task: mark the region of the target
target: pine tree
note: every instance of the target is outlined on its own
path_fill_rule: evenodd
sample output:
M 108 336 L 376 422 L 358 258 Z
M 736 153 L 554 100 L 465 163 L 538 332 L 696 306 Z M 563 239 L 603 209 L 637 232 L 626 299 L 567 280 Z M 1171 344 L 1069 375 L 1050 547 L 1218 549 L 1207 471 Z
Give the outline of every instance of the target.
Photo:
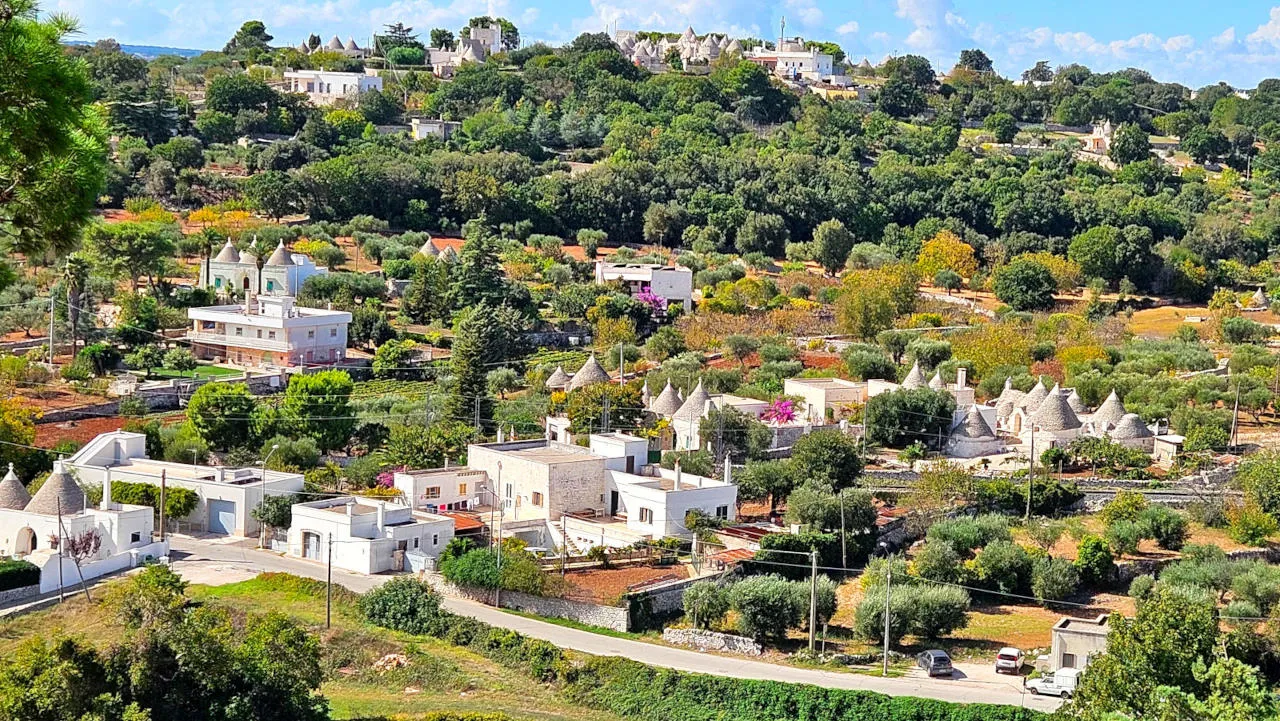
M 446 414 L 449 418 L 461 420 L 474 418 L 477 411 L 482 424 L 488 423 L 492 416 L 493 400 L 488 396 L 487 373 L 501 361 L 500 353 L 502 331 L 494 307 L 482 302 L 465 312 L 458 324 L 452 348 L 451 364 L 454 378 L 454 388 L 446 407 Z

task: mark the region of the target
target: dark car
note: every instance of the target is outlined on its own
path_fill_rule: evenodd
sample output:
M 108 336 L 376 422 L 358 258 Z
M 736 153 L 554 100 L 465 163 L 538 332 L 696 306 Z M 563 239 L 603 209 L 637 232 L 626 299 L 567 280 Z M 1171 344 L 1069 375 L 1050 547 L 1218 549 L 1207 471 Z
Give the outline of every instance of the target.
M 951 676 L 953 672 L 952 662 L 949 656 L 945 651 L 935 649 L 925 651 L 919 654 L 916 660 L 919 667 L 926 671 L 929 676 Z

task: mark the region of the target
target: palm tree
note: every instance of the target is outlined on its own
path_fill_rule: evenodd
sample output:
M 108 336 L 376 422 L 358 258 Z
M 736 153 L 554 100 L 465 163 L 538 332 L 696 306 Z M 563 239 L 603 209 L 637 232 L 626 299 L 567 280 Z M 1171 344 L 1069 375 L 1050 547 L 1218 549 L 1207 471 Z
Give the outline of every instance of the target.
M 66 298 L 71 338 L 71 351 L 73 358 L 77 349 L 77 338 L 78 324 L 84 291 L 84 286 L 88 276 L 90 268 L 90 261 L 79 253 L 73 253 L 67 256 L 63 271 L 63 279 L 66 289 Z

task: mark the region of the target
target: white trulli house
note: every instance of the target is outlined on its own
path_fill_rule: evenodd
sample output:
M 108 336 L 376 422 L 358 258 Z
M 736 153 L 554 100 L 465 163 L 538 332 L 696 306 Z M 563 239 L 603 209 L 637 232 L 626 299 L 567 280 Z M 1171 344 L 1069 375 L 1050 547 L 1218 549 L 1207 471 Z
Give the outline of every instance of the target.
M 1138 415 L 1133 413 L 1126 413 L 1115 426 L 1108 431 L 1107 436 L 1113 441 L 1131 448 L 1139 449 L 1149 454 L 1153 452 L 1155 443 L 1155 435 L 1147 425 L 1143 423 Z
M 970 406 L 962 422 L 953 429 L 949 437 L 944 451 L 947 456 L 963 458 L 972 458 L 1003 453 L 1004 445 L 982 414 L 981 408 L 976 404 Z
M 1092 433 L 1100 436 L 1106 434 L 1108 430 L 1118 424 L 1127 412 L 1116 392 L 1112 390 L 1105 400 L 1094 412 L 1089 419 Z
M 1056 385 L 1044 399 L 1023 429 L 1023 433 L 1030 439 L 1030 434 L 1034 432 L 1036 447 L 1043 448 L 1065 445 L 1080 435 L 1082 431 L 1083 424 L 1067 402 L 1067 394 Z

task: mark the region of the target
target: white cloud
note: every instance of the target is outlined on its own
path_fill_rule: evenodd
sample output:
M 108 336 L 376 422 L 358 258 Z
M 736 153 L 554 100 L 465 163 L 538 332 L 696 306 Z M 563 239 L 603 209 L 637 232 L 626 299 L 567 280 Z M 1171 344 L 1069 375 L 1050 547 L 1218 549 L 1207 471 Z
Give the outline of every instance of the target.
M 1270 8 L 1269 20 L 1247 36 L 1246 41 L 1251 45 L 1269 44 L 1280 47 L 1280 6 Z
M 1221 47 L 1229 46 L 1234 44 L 1236 40 L 1236 31 L 1234 26 L 1227 28 L 1221 33 L 1213 38 L 1212 41 L 1216 46 Z
M 907 46 L 919 52 L 937 54 L 951 49 L 949 41 L 953 32 L 950 28 L 955 27 L 955 22 L 949 18 L 958 18 L 952 11 L 952 0 L 897 0 L 897 16 L 908 20 L 914 27 L 905 40 Z
M 851 35 L 856 34 L 859 30 L 859 24 L 855 21 L 848 21 L 837 27 L 836 33 L 842 35 Z
M 1195 41 L 1192 36 L 1184 34 L 1168 38 L 1163 44 L 1163 49 L 1169 53 L 1174 54 L 1189 50 L 1195 45 Z
M 1100 43 L 1087 33 L 1079 32 L 1055 33 L 1053 37 L 1054 44 L 1061 50 L 1070 55 L 1099 54 L 1107 51 L 1107 46 Z
M 892 39 L 888 33 L 881 31 L 877 31 L 870 36 L 872 40 L 882 45 L 887 45 L 891 43 Z

